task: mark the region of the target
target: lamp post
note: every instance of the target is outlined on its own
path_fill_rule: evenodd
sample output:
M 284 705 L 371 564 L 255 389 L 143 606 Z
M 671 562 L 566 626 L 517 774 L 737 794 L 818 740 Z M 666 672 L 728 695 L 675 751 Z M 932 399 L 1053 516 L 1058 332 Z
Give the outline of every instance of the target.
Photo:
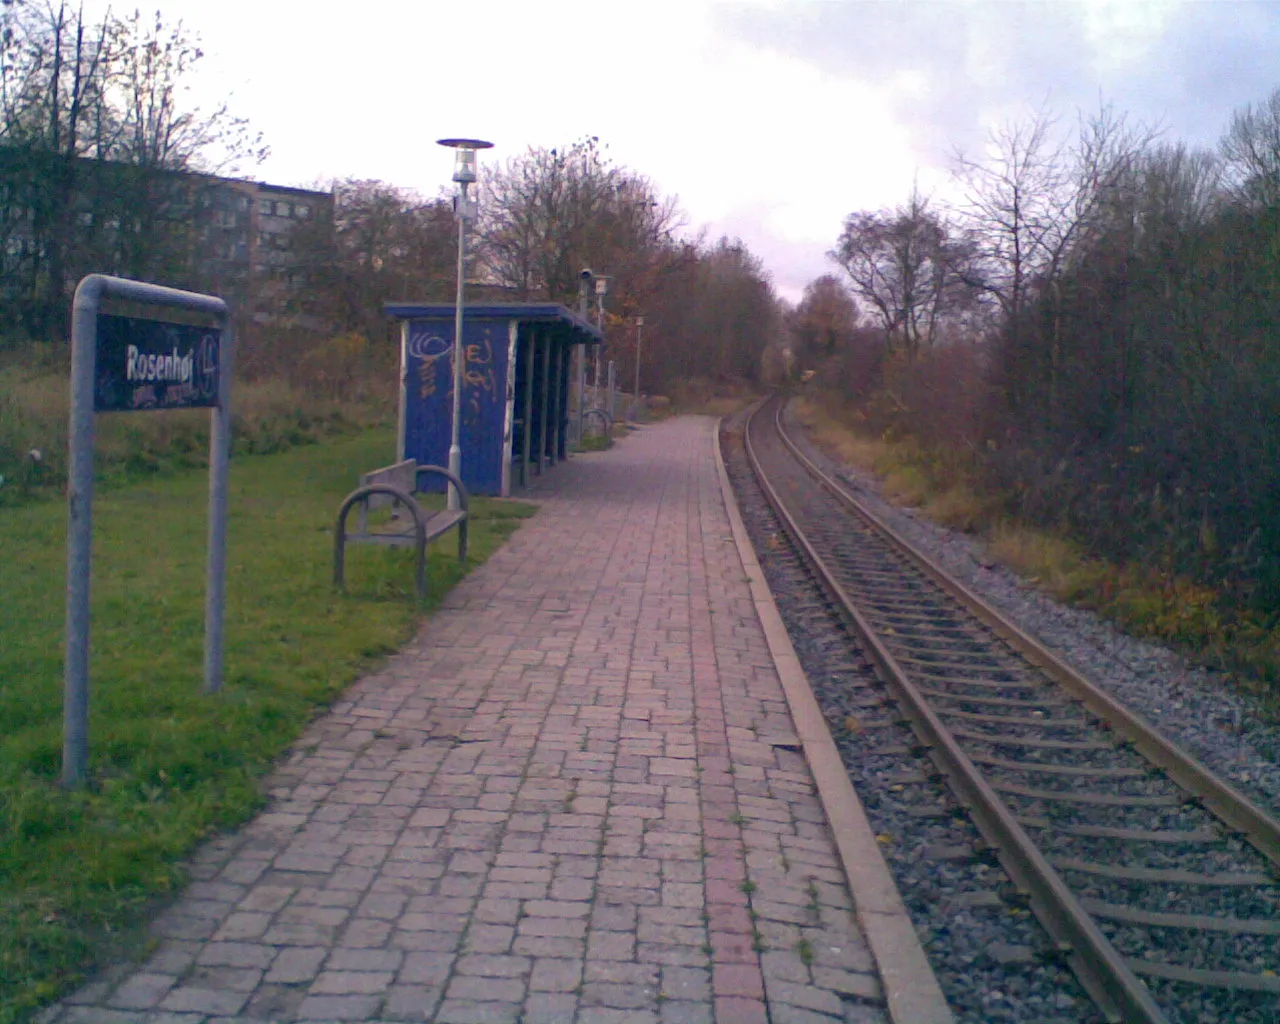
M 631 420 L 635 423 L 638 419 L 638 413 L 640 397 L 640 370 L 642 347 L 642 329 L 645 324 L 644 316 L 635 317 L 636 333 L 635 380 L 633 394 L 633 400 L 631 408 Z
M 594 286 L 597 303 L 597 328 L 601 335 L 601 341 L 596 350 L 594 384 L 596 391 L 596 405 L 599 406 L 599 390 L 601 386 L 601 363 L 603 343 L 603 310 L 604 298 L 608 291 L 612 278 L 607 276 L 596 275 L 594 279 Z
M 575 378 L 577 403 L 576 410 L 576 442 L 581 446 L 584 436 L 586 392 L 586 347 L 585 343 L 576 347 L 576 374 Z M 582 320 L 586 322 L 588 315 L 588 294 L 591 283 L 594 279 L 594 272 L 589 268 L 583 268 L 579 275 L 578 313 Z
M 491 148 L 493 143 L 475 139 L 449 138 L 438 140 L 439 145 L 454 149 L 456 153 L 455 169 L 451 179 L 459 184 L 459 194 L 455 202 L 455 213 L 458 224 L 458 249 L 455 324 L 453 350 L 453 386 L 451 432 L 451 442 L 448 455 L 448 468 L 456 477 L 461 478 L 461 453 L 460 442 L 461 396 L 464 374 L 465 357 L 463 343 L 466 226 L 469 220 L 474 220 L 478 212 L 476 201 L 468 199 L 468 186 L 477 180 L 477 150 Z M 455 511 L 459 506 L 459 494 L 451 482 L 448 492 L 448 508 Z

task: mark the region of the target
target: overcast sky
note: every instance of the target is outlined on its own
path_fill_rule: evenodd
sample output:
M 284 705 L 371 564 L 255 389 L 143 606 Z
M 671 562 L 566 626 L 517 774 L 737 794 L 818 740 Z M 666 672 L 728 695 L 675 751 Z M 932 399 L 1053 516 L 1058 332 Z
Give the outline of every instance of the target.
M 636 0 L 590 3 L 399 0 L 151 0 L 200 34 L 208 54 L 196 93 L 206 106 L 224 96 L 266 136 L 272 155 L 251 175 L 285 185 L 349 176 L 376 178 L 431 194 L 448 185 L 452 159 L 433 140 L 460 134 L 494 141 L 484 161 L 504 160 L 532 145 L 553 146 L 597 134 L 616 160 L 651 178 L 662 193 L 678 195 L 691 228 L 740 236 L 761 257 L 783 295 L 796 299 L 807 281 L 831 269 L 825 258 L 847 213 L 902 202 L 915 178 L 928 190 L 945 190 L 949 154 L 957 147 L 977 149 L 988 126 L 1046 104 L 1072 121 L 1078 108 L 1097 109 L 1100 99 L 1165 129 L 1166 138 L 1213 145 L 1234 109 L 1280 88 L 1280 3 L 1230 0 L 1028 0 L 854 0 L 821 3 Z

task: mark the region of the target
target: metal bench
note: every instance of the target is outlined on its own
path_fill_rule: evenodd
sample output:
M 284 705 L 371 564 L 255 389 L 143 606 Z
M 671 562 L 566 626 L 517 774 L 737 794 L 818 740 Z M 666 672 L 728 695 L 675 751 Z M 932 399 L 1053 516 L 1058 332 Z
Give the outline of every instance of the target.
M 588 419 L 594 416 L 599 418 L 606 449 L 613 447 L 613 429 L 614 421 L 612 416 L 604 410 L 599 408 L 593 408 L 583 411 L 584 433 L 586 429 L 585 425 Z
M 461 480 L 443 467 L 417 464 L 413 459 L 405 461 L 362 475 L 361 486 L 346 497 L 340 507 L 335 521 L 333 579 L 334 587 L 344 588 L 345 548 L 347 542 L 416 547 L 415 583 L 418 600 L 426 597 L 426 564 L 427 544 L 456 527 L 459 539 L 458 556 L 460 562 L 465 562 L 467 556 L 469 496 Z M 418 483 L 422 475 L 442 476 L 457 489 L 459 509 L 430 512 L 422 508 L 413 496 L 420 490 Z M 392 507 L 392 521 L 381 528 L 370 528 L 369 510 Z M 347 518 L 352 508 L 358 508 L 357 532 L 347 533 Z M 398 513 L 397 508 L 403 508 L 411 521 L 406 527 Z

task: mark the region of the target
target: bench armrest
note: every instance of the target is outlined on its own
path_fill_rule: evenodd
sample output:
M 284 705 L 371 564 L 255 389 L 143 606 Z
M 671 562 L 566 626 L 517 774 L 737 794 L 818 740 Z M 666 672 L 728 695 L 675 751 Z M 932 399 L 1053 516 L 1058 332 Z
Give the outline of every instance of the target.
M 465 486 L 459 477 L 443 467 L 432 465 L 420 465 L 416 467 L 414 487 L 415 493 L 421 491 L 420 478 L 422 474 L 441 476 L 454 486 L 459 496 L 459 507 L 464 513 L 469 511 L 469 495 Z

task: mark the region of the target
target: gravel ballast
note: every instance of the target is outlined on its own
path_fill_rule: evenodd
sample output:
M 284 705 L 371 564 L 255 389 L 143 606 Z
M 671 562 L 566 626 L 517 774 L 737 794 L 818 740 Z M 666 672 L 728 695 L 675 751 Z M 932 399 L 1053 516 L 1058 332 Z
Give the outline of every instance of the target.
M 789 404 L 783 418 L 792 437 L 819 466 L 841 480 L 885 522 L 960 581 L 1098 685 L 1106 689 L 1250 797 L 1271 815 L 1280 814 L 1280 728 L 1267 721 L 1256 699 L 1233 688 L 1221 673 L 1196 666 L 1170 648 L 1128 636 L 1095 613 L 1061 604 L 1013 572 L 993 563 L 981 540 L 953 531 L 891 504 L 882 497 L 878 481 L 870 473 L 835 462 L 809 440 Z
M 883 852 L 956 1020 L 969 1024 L 998 1021 L 1016 1024 L 1091 1024 L 1102 1019 L 1069 970 L 1055 958 L 1040 928 L 1024 905 L 1013 899 L 1011 882 L 997 863 L 982 854 L 982 837 L 957 807 L 908 727 L 896 723 L 897 711 L 869 665 L 824 602 L 806 571 L 780 536 L 773 516 L 751 477 L 731 424 L 724 447 L 727 467 L 752 541 L 797 653 L 870 820 L 883 843 Z

